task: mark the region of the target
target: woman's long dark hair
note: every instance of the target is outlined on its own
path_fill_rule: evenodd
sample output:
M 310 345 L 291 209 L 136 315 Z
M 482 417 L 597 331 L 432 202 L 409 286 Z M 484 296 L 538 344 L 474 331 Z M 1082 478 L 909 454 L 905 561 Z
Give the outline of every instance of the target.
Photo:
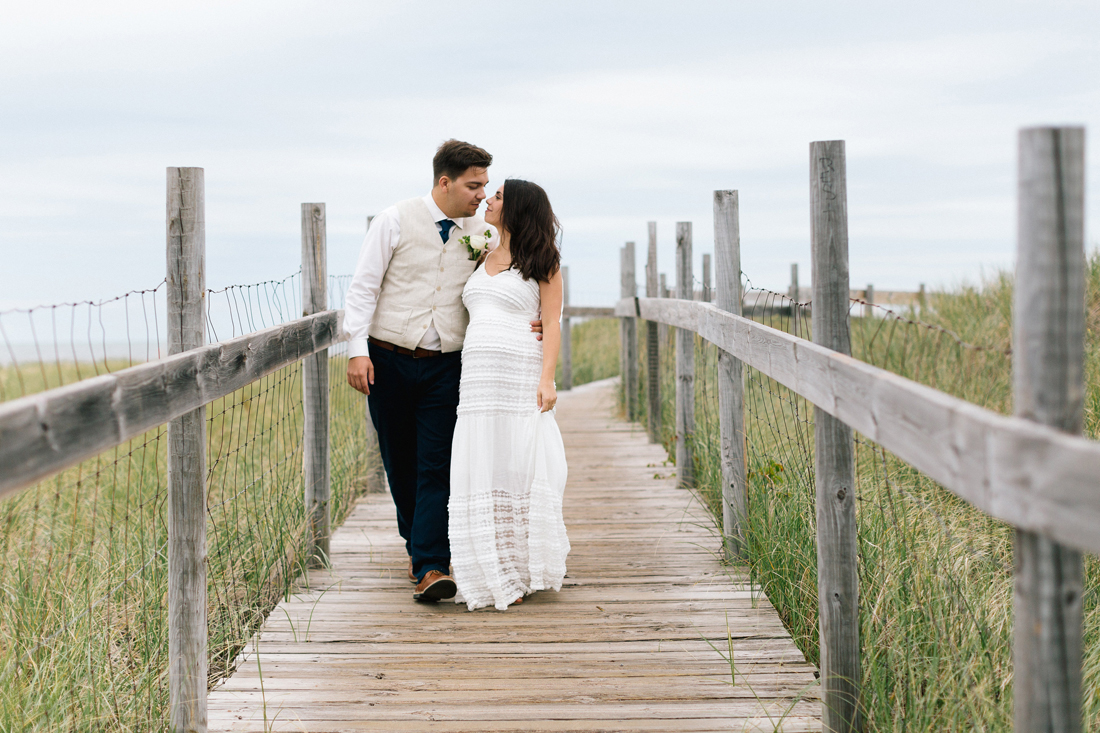
M 546 192 L 537 184 L 519 179 L 506 179 L 503 188 L 503 203 L 501 215 L 501 225 L 510 235 L 511 267 L 516 268 L 525 280 L 548 282 L 559 268 L 560 254 L 557 244 L 560 224 L 552 209 Z

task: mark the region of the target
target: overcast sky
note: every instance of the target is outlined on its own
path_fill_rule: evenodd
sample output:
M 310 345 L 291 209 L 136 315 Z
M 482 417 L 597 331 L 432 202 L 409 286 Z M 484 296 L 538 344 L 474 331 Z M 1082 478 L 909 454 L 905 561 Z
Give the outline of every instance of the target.
M 742 267 L 755 284 L 784 289 L 792 261 L 809 271 L 808 142 L 829 139 L 847 140 L 852 283 L 884 290 L 956 284 L 1012 265 L 1015 235 L 1016 131 L 1023 125 L 1075 122 L 1100 131 L 1100 2 L 683 2 L 276 2 L 6 3 L 0 35 L 0 308 L 106 296 L 153 285 L 164 277 L 164 193 L 166 166 L 205 167 L 208 286 L 215 287 L 285 276 L 299 267 L 299 203 L 327 203 L 330 273 L 351 273 L 369 214 L 429 188 L 431 155 L 442 140 L 457 136 L 494 153 L 493 187 L 509 175 L 529 178 L 545 186 L 564 225 L 563 256 L 573 275 L 573 302 L 608 303 L 618 294 L 618 248 L 629 239 L 644 246 L 647 220 L 658 220 L 662 270 L 672 274 L 675 221 L 693 221 L 696 254 L 712 250 L 711 192 L 718 187 L 741 190 Z M 1087 241 L 1096 246 L 1098 158 L 1089 139 Z

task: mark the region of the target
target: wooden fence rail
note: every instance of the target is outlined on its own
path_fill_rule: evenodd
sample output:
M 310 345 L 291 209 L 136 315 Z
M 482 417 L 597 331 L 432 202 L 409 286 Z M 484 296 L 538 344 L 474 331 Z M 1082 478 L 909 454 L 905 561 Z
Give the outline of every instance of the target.
M 242 388 L 272 372 L 299 361 L 342 340 L 342 311 L 331 310 L 122 370 L 0 404 L 0 496 L 31 486 L 55 473 Z
M 1014 353 L 1016 417 L 1003 416 L 850 357 L 849 322 L 852 298 L 876 302 L 874 288 L 852 292 L 848 282 L 846 190 L 843 141 L 812 143 L 810 156 L 813 248 L 813 343 L 741 316 L 737 191 L 715 191 L 715 244 L 718 305 L 647 289 L 646 298 L 623 298 L 613 310 L 620 319 L 646 319 L 651 339 L 660 324 L 677 329 L 676 463 L 690 478 L 690 392 L 682 353 L 693 353 L 691 334 L 697 334 L 720 348 L 719 406 L 723 480 L 723 532 L 732 555 L 743 541 L 744 485 L 743 422 L 740 364 L 745 363 L 809 400 L 815 407 L 815 470 L 818 536 L 820 645 L 824 730 L 859 731 L 860 673 L 852 431 L 858 431 L 987 514 L 1016 527 L 1015 725 L 1018 731 L 1081 731 L 1082 552 L 1100 553 L 1100 444 L 1080 437 L 1083 417 L 1084 271 L 1084 130 L 1080 128 L 1035 128 L 1020 132 L 1019 220 Z M 678 295 L 690 286 L 689 225 L 677 229 Z M 888 302 L 924 307 L 924 287 L 914 294 L 889 293 Z M 658 349 L 649 348 L 646 357 L 649 374 L 656 369 Z M 793 267 L 791 298 L 805 298 Z M 655 268 L 654 228 L 651 224 L 650 266 Z
M 168 357 L 0 404 L 0 497 L 33 485 L 47 477 L 164 424 L 168 423 L 168 535 L 169 727 L 173 732 L 204 733 L 207 729 L 206 467 L 205 404 L 226 396 L 279 369 L 303 361 L 303 500 L 311 523 L 313 556 L 320 561 L 327 559 L 330 514 L 328 348 L 346 338 L 341 326 L 343 311 L 326 309 L 325 204 L 302 204 L 302 318 L 214 344 L 202 345 L 205 326 L 205 281 L 204 180 L 202 168 L 168 168 L 167 180 Z
M 786 333 L 701 302 L 642 298 L 636 301 L 643 319 L 695 332 L 724 351 L 784 385 L 923 472 L 988 515 L 1086 552 L 1100 553 L 1100 444 L 1026 419 L 1002 415 Z M 622 301 L 616 309 L 622 314 L 633 313 L 635 301 Z

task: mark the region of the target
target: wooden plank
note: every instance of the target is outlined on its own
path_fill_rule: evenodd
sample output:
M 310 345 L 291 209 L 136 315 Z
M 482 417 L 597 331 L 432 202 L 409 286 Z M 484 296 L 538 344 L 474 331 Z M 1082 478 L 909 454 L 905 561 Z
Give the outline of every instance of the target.
M 629 678 L 641 683 L 654 676 L 671 676 L 705 678 L 731 674 L 727 657 L 661 652 L 621 653 L 616 649 L 605 649 L 597 653 L 545 654 L 494 653 L 465 656 L 458 647 L 453 654 L 424 644 L 421 653 L 398 654 L 359 653 L 353 648 L 339 650 L 333 645 L 323 645 L 324 654 L 304 652 L 323 646 L 307 642 L 281 647 L 261 644 L 258 648 L 251 647 L 238 661 L 232 680 L 242 678 L 250 680 L 263 675 L 267 682 L 310 676 L 320 684 L 358 674 L 369 674 L 377 679 L 420 679 L 429 675 L 445 686 L 449 681 L 473 678 L 581 680 L 596 677 Z M 814 678 L 794 655 L 784 655 L 775 650 L 777 642 L 753 640 L 772 649 L 770 653 L 734 650 L 736 675 L 779 674 L 794 687 Z M 331 674 L 319 674 L 320 665 L 326 665 Z M 811 689 L 806 696 L 817 693 Z
M 312 703 L 327 705 L 353 705 L 370 699 L 385 703 L 400 694 L 401 705 L 457 705 L 495 706 L 509 704 L 518 706 L 551 703 L 590 703 L 594 696 L 614 696 L 622 702 L 628 702 L 667 699 L 670 689 L 667 683 L 636 684 L 632 681 L 614 680 L 603 685 L 590 683 L 585 690 L 571 681 L 565 684 L 513 685 L 483 688 L 464 684 L 457 690 L 445 690 L 433 685 L 429 686 L 394 685 L 386 680 L 364 683 L 360 689 L 350 685 L 329 684 L 313 690 Z M 771 685 L 759 680 L 752 687 L 731 685 L 727 676 L 726 680 L 715 680 L 716 684 L 682 682 L 672 688 L 680 701 L 698 703 L 760 699 L 774 700 L 778 696 L 786 697 L 788 679 Z M 302 698 L 301 689 L 281 685 L 260 689 L 257 684 L 247 688 L 233 687 L 235 699 L 253 704 L 263 701 L 268 705 L 295 704 Z
M 854 447 L 852 427 L 815 405 L 814 422 L 816 517 L 819 615 L 819 640 L 822 693 L 823 730 L 845 733 L 861 730 L 859 703 L 861 682 L 858 604 L 858 552 L 855 508 Z M 843 140 L 810 143 L 810 180 L 813 296 L 812 327 L 814 343 L 841 355 L 850 356 L 849 291 L 845 148 Z
M 180 733 L 205 733 L 207 728 L 206 527 L 206 411 L 201 405 L 168 422 L 167 511 L 168 556 L 169 722 L 171 730 Z M 170 356 L 201 347 L 205 340 L 205 246 L 204 171 L 200 168 L 167 168 L 167 324 Z
M 695 430 L 694 419 L 695 398 L 694 381 L 695 377 L 694 334 L 691 329 L 678 329 L 676 336 L 676 362 L 675 366 L 676 388 L 675 400 L 676 440 L 676 468 L 679 485 L 685 488 L 694 487 L 694 469 L 691 442 Z M 692 270 L 692 233 L 691 222 L 677 222 L 677 299 L 693 301 L 694 288 Z
M 681 628 L 684 623 L 696 629 L 722 628 L 724 633 L 724 617 L 712 615 L 715 609 L 727 609 L 732 617 L 773 625 L 778 622 L 769 604 L 756 593 L 744 578 L 735 583 L 725 579 L 711 578 L 706 583 L 677 585 L 656 579 L 652 582 L 620 584 L 611 579 L 600 582 L 592 581 L 562 584 L 571 591 L 563 598 L 551 596 L 537 596 L 536 604 L 575 605 L 567 618 L 545 618 L 541 610 L 499 614 L 483 613 L 462 621 L 462 628 L 478 628 L 493 626 L 525 628 L 524 624 L 530 623 L 532 629 L 579 623 L 617 623 L 630 620 L 630 614 L 637 610 L 644 611 L 648 617 Z M 276 624 L 305 620 L 309 622 L 344 619 L 351 628 L 359 628 L 364 615 L 355 613 L 355 604 L 360 603 L 362 609 L 383 615 L 400 614 L 388 624 L 455 623 L 455 617 L 465 615 L 462 603 L 436 606 L 423 612 L 410 608 L 403 596 L 380 592 L 394 590 L 391 577 L 376 577 L 370 583 L 339 585 L 318 596 L 299 598 L 279 604 L 280 611 L 269 623 Z M 585 596 L 586 591 L 606 590 L 607 603 L 620 603 L 618 607 L 606 606 L 599 599 L 589 604 L 595 594 Z M 377 589 L 377 599 L 365 600 L 359 591 Z
M 310 522 L 310 538 L 313 553 L 311 562 L 316 566 L 327 564 L 329 549 L 331 506 L 329 419 L 329 358 L 327 348 L 305 357 L 302 366 L 303 413 L 303 473 L 304 503 Z M 303 203 L 301 207 L 302 265 L 302 291 L 303 317 L 328 310 L 326 220 L 324 203 Z
M 1013 354 L 1015 415 L 1078 436 L 1083 430 L 1084 396 L 1085 302 L 1084 197 L 1085 135 L 1082 127 L 1024 129 L 1020 132 L 1018 198 L 1019 225 L 1015 289 Z M 1017 529 L 1015 540 L 1014 718 L 1016 730 L 1046 733 L 1081 731 L 1082 724 L 1083 561 L 1079 552 L 1028 530 Z
M 689 567 L 694 563 L 686 563 L 681 569 L 674 567 L 662 567 L 662 572 L 646 569 L 637 572 L 612 575 L 606 573 L 601 575 L 595 563 L 577 568 L 583 577 L 579 579 L 567 578 L 562 587 L 605 587 L 609 585 L 626 586 L 656 586 L 666 588 L 675 586 L 692 587 L 717 583 L 727 586 L 739 586 L 748 587 L 748 575 L 741 573 L 721 574 L 717 573 L 693 574 Z M 348 574 L 340 576 L 337 586 L 341 590 L 344 586 L 343 581 L 354 576 L 360 580 L 355 587 L 388 587 L 394 572 L 401 570 L 399 566 L 355 565 L 352 557 L 341 557 L 343 567 L 348 568 Z M 705 605 L 710 601 L 695 598 L 679 604 L 670 604 L 665 598 L 661 600 L 663 610 L 657 611 L 662 613 L 671 608 L 670 612 L 680 614 Z M 312 606 L 319 596 L 294 596 L 279 607 L 288 609 L 303 606 Z M 750 610 L 756 608 L 753 603 L 759 604 L 762 600 L 750 594 L 748 598 Z M 592 605 L 588 610 L 593 614 L 604 616 L 612 611 L 601 611 Z M 403 617 L 409 617 L 407 605 L 399 605 Z M 382 611 L 380 602 L 376 607 Z
M 644 610 L 649 618 L 677 624 L 686 623 L 686 619 L 698 616 L 699 620 L 690 622 L 702 629 L 715 610 L 729 611 L 731 618 L 775 620 L 769 604 L 749 592 L 730 601 L 728 597 L 721 594 L 708 594 L 706 599 L 696 597 L 683 601 L 674 601 L 658 597 L 650 603 L 631 602 L 630 606 L 606 607 L 601 603 L 592 604 L 582 601 L 554 601 L 558 605 L 575 602 L 576 608 L 570 608 L 568 618 L 546 620 L 541 613 L 523 614 L 481 614 L 477 619 L 463 622 L 471 627 L 525 625 L 569 625 L 574 621 L 600 623 L 626 620 L 638 609 Z M 346 618 L 353 626 L 365 616 L 357 614 L 355 603 L 362 610 L 390 618 L 386 624 L 398 626 L 418 624 L 447 617 L 462 615 L 462 608 L 435 611 L 423 614 L 413 613 L 402 598 L 392 598 L 388 601 L 364 602 L 359 590 L 368 589 L 392 590 L 392 577 L 379 576 L 373 583 L 331 589 L 325 596 L 341 595 L 348 591 L 342 598 L 326 598 L 324 604 L 317 605 L 320 595 L 287 601 L 278 606 L 279 613 L 269 622 L 273 624 L 307 622 Z M 598 589 L 610 587 L 618 593 L 624 584 L 615 584 L 611 578 L 603 581 L 594 580 L 562 586 L 566 588 L 588 587 Z M 632 586 L 667 587 L 672 584 L 666 578 L 657 577 Z M 748 586 L 747 578 L 741 578 L 739 582 L 725 581 L 726 585 Z M 691 586 L 682 586 L 682 590 L 692 590 Z
M 480 640 L 485 632 L 492 631 L 506 635 L 508 643 L 539 643 L 543 641 L 579 642 L 606 639 L 605 629 L 616 629 L 632 640 L 643 641 L 649 638 L 671 641 L 675 640 L 726 639 L 725 617 L 706 612 L 695 614 L 700 620 L 657 614 L 649 616 L 653 623 L 642 629 L 623 606 L 602 612 L 593 606 L 569 609 L 570 619 L 548 624 L 541 614 L 504 614 L 516 617 L 506 620 L 479 618 L 465 622 L 457 629 L 452 615 L 421 619 L 419 624 L 403 624 L 400 619 L 392 619 L 391 625 L 381 628 L 348 605 L 337 607 L 323 604 L 314 609 L 298 608 L 296 614 L 278 614 L 269 621 L 264 640 L 351 641 L 357 639 L 385 639 L 407 633 L 409 628 L 423 628 L 425 633 L 448 630 L 454 637 L 448 637 L 447 645 Z M 785 638 L 782 624 L 770 609 L 755 612 L 747 605 L 731 616 L 730 639 Z
M 319 729 L 316 721 L 297 719 L 284 710 L 267 722 L 259 717 L 248 721 L 234 716 L 227 719 L 227 731 L 293 731 L 297 733 L 322 730 L 326 733 L 358 733 L 362 731 L 383 731 L 390 733 L 427 730 L 443 733 L 497 733 L 504 731 L 523 733 L 530 731 L 572 731 L 576 733 L 621 733 L 625 730 L 672 733 L 709 733 L 732 730 L 742 732 L 790 733 L 821 730 L 819 720 L 791 712 L 786 715 L 735 719 L 727 722 L 710 718 L 696 719 L 688 717 L 651 720 L 630 719 L 628 725 L 618 718 L 577 720 L 564 719 L 531 720 L 527 719 L 515 720 L 504 714 L 491 720 L 460 720 L 436 719 L 430 708 L 412 713 L 406 720 L 353 720 L 321 721 L 324 727 Z
M 612 576 L 606 568 L 595 561 L 571 564 L 586 580 L 573 579 L 567 576 L 567 585 L 609 582 L 615 578 L 622 583 L 639 582 L 653 578 L 663 581 L 671 572 L 691 584 L 701 579 L 716 577 L 723 578 L 729 582 L 743 582 L 747 576 L 742 569 L 732 568 L 716 573 L 699 572 L 697 568 L 699 556 L 687 555 L 668 562 L 645 561 L 620 564 Z M 333 556 L 340 556 L 342 567 L 347 567 L 347 573 L 339 576 L 341 583 L 355 577 L 368 577 L 389 578 L 392 572 L 400 569 L 399 563 L 388 565 L 374 562 L 366 563 L 357 561 L 365 547 L 345 552 L 334 552 Z
M 624 397 L 625 413 L 629 422 L 633 422 L 639 419 L 638 390 L 638 354 L 637 319 L 631 315 L 620 319 L 621 379 Z M 621 298 L 632 299 L 637 295 L 634 242 L 627 242 L 621 251 Z
M 365 675 L 340 677 L 334 680 L 319 680 L 309 675 L 298 677 L 280 676 L 261 686 L 261 677 L 257 674 L 248 675 L 238 674 L 221 688 L 242 692 L 316 690 L 324 694 L 326 699 L 349 702 L 348 693 L 362 696 L 376 693 L 439 694 L 441 700 L 466 698 L 479 704 L 503 702 L 502 694 L 514 695 L 517 704 L 553 696 L 574 697 L 586 694 L 572 679 L 546 678 L 538 685 L 532 685 L 529 679 L 494 677 L 433 679 L 429 678 L 398 679 L 387 676 L 380 678 Z M 667 699 L 670 686 L 675 686 L 678 700 L 704 700 L 749 697 L 755 693 L 765 697 L 773 697 L 784 692 L 789 680 L 787 675 L 771 673 L 750 673 L 745 681 L 753 685 L 731 685 L 728 667 L 725 675 L 663 675 L 634 680 L 617 677 L 588 677 L 585 687 L 591 692 L 613 694 L 621 700 Z
M 0 404 L 0 496 L 35 484 L 44 478 L 242 388 L 264 376 L 347 337 L 341 329 L 342 311 L 327 311 L 236 338 L 190 350 L 112 373 Z
M 382 677 L 371 675 L 374 680 L 388 680 L 395 685 L 405 682 L 418 682 L 427 677 L 438 681 L 439 689 L 460 689 L 475 679 L 485 680 L 487 689 L 501 689 L 522 684 L 521 679 L 543 678 L 562 687 L 571 684 L 570 680 L 590 669 L 598 671 L 587 676 L 594 681 L 637 677 L 640 685 L 657 678 L 700 677 L 705 684 L 716 675 L 726 679 L 730 673 L 728 659 L 723 656 L 696 656 L 661 653 L 668 667 L 623 662 L 633 659 L 628 655 L 546 653 L 530 655 L 476 655 L 448 660 L 446 665 L 437 664 L 438 674 L 429 668 L 440 660 L 431 646 L 418 654 L 386 656 L 386 663 L 397 662 Z M 313 686 L 323 687 L 328 680 L 315 675 L 316 664 L 330 660 L 334 666 L 347 670 L 366 669 L 380 664 L 377 655 L 368 653 L 333 656 L 322 650 L 294 653 L 278 653 L 251 644 L 240 657 L 233 677 L 223 681 L 219 687 L 248 689 L 267 665 L 278 665 L 285 671 L 277 677 L 283 680 L 310 679 Z M 735 657 L 736 672 L 767 682 L 788 681 L 807 672 L 806 665 L 764 661 L 744 664 Z M 273 684 L 283 684 L 273 676 L 267 680 Z M 561 667 L 561 674 L 551 668 Z
M 572 313 L 570 306 L 569 273 L 568 266 L 561 266 L 563 289 L 563 314 L 561 324 L 561 342 L 560 351 L 562 362 L 562 382 L 561 389 L 565 391 L 571 390 L 573 386 L 571 328 L 570 317 Z
M 619 660 L 564 657 L 509 657 L 477 658 L 439 665 L 438 655 L 426 654 L 386 658 L 387 671 L 370 673 L 382 666 L 374 655 L 338 655 L 280 654 L 261 649 L 262 658 L 251 652 L 243 659 L 231 678 L 221 685 L 221 689 L 253 689 L 260 679 L 277 689 L 293 685 L 300 689 L 340 689 L 348 679 L 363 686 L 378 684 L 376 680 L 386 681 L 394 687 L 430 684 L 438 690 L 460 689 L 467 685 L 480 683 L 486 689 L 529 686 L 531 679 L 545 680 L 548 685 L 563 688 L 576 686 L 575 679 L 625 681 L 644 689 L 652 680 L 680 680 L 706 687 L 716 676 L 728 680 L 730 673 L 728 662 L 719 658 L 707 663 L 686 658 L 666 658 L 659 669 L 641 664 L 628 666 Z M 763 684 L 796 684 L 805 671 L 781 662 L 745 664 L 736 661 L 737 680 L 749 683 L 759 681 Z M 318 663 L 331 663 L 332 677 L 317 676 L 316 672 Z M 278 674 L 264 677 L 264 669 L 275 670 Z
M 728 650 L 710 640 L 663 642 L 655 640 L 636 641 L 605 638 L 603 642 L 584 642 L 509 644 L 465 644 L 442 648 L 429 639 L 419 644 L 403 644 L 391 641 L 367 642 L 330 642 L 322 644 L 306 641 L 259 644 L 259 654 L 299 652 L 324 648 L 326 660 L 350 654 L 368 655 L 381 665 L 400 664 L 411 654 L 433 654 L 439 667 L 457 660 L 464 661 L 466 655 L 484 656 L 488 662 L 503 657 L 512 658 L 525 655 L 541 657 L 554 649 L 579 659 L 595 658 L 614 661 L 624 667 L 628 663 L 640 665 L 662 664 L 665 659 L 681 661 L 705 655 L 715 655 Z M 800 653 L 784 639 L 740 639 L 734 641 L 735 660 L 737 664 L 778 663 L 801 665 L 804 683 L 809 684 L 812 674 Z
M 761 700 L 727 700 L 719 706 L 708 701 L 663 702 L 658 701 L 625 702 L 535 703 L 510 705 L 445 703 L 408 705 L 384 700 L 325 704 L 304 700 L 292 707 L 297 720 L 324 722 L 362 719 L 364 707 L 371 706 L 370 719 L 374 721 L 425 720 L 425 713 L 430 713 L 430 721 L 491 721 L 499 718 L 503 708 L 507 708 L 509 718 L 534 722 L 546 720 L 620 720 L 620 730 L 629 730 L 630 722 L 637 720 L 716 719 L 725 728 L 731 722 L 744 718 L 761 718 L 771 714 L 777 721 L 791 704 L 787 701 Z M 809 703 L 794 703 L 802 714 L 812 714 L 813 709 Z M 252 715 L 263 716 L 262 705 L 253 705 Z
M 593 567 L 577 571 L 584 576 L 584 580 L 563 583 L 563 587 L 571 590 L 564 596 L 538 596 L 534 604 L 575 605 L 569 612 L 581 619 L 588 617 L 611 622 L 635 611 L 644 611 L 648 616 L 679 623 L 700 613 L 699 619 L 691 622 L 699 628 L 704 628 L 707 615 L 716 610 L 727 610 L 732 617 L 745 618 L 771 615 L 771 608 L 766 599 L 751 585 L 747 576 L 705 578 L 694 584 L 675 585 L 668 575 L 654 575 L 623 583 L 617 578 L 600 578 Z M 392 574 L 380 573 L 368 583 L 333 583 L 326 591 L 311 595 L 296 595 L 279 606 L 292 619 L 308 608 L 312 619 L 333 617 L 355 612 L 355 603 L 380 615 L 399 614 L 393 624 L 416 623 L 445 616 L 464 615 L 463 603 L 434 606 L 429 611 L 410 610 L 402 595 L 375 594 L 375 598 L 364 600 L 360 590 L 392 590 Z M 514 621 L 499 621 L 495 614 L 482 614 L 476 619 L 462 622 L 470 625 L 520 623 L 529 618 L 541 619 L 541 612 L 522 612 L 515 610 L 509 615 Z M 594 593 L 604 588 L 621 595 L 600 600 Z M 315 603 L 323 598 L 327 610 L 322 613 Z M 552 619 L 543 623 L 553 626 L 560 622 Z M 640 542 L 625 537 L 621 542 Z M 676 572 L 675 566 L 665 572 Z M 616 603 L 628 605 L 609 606 Z
M 744 520 L 747 515 L 747 485 L 745 459 L 744 388 L 741 361 L 726 351 L 718 350 L 718 387 L 721 467 L 723 479 L 723 508 L 722 523 L 726 555 L 730 558 L 741 557 L 744 542 Z M 740 250 L 739 227 L 739 195 L 736 190 L 714 192 L 715 253 L 717 269 L 717 308 L 741 316 Z
M 661 443 L 661 414 L 659 345 L 658 324 L 653 321 L 646 321 L 646 338 L 647 406 L 647 430 L 650 443 Z M 648 242 L 646 272 L 646 298 L 656 298 L 660 295 L 658 279 L 657 258 L 657 223 L 651 220 L 648 224 Z
M 632 641 L 671 644 L 706 640 L 725 646 L 728 640 L 723 628 L 716 626 L 710 629 L 678 629 L 665 624 L 655 623 L 642 630 L 636 623 L 617 624 L 607 623 L 595 628 L 588 628 L 567 626 L 562 628 L 494 628 L 467 627 L 464 633 L 455 635 L 448 650 L 459 655 L 464 644 L 475 642 L 488 632 L 507 635 L 511 644 L 605 643 L 609 633 L 618 633 Z M 265 632 L 265 640 L 272 644 L 302 642 L 309 642 L 317 644 L 384 643 L 407 637 L 410 633 L 437 634 L 450 629 L 448 624 L 426 625 L 420 630 L 368 627 L 333 628 L 318 621 L 318 628 L 313 628 L 313 624 L 303 624 L 302 628 L 271 628 Z M 735 642 L 754 639 L 761 640 L 785 639 L 787 635 L 778 621 L 771 625 L 757 626 L 744 619 L 734 619 L 738 630 L 730 637 Z M 504 654 L 512 648 L 504 648 L 499 651 Z
M 404 573 L 406 555 L 392 519 L 392 502 L 383 495 L 366 495 L 332 537 L 331 569 L 310 572 L 298 591 L 278 605 L 237 662 L 237 673 L 210 695 L 217 730 L 263 729 L 278 729 L 284 720 L 307 730 L 489 730 L 503 720 L 511 730 L 561 729 L 587 731 L 758 729 L 787 730 L 787 720 L 799 720 L 793 730 L 817 729 L 817 688 L 813 674 L 760 589 L 750 585 L 745 568 L 721 564 L 721 536 L 708 529 L 710 517 L 691 493 L 677 490 L 674 479 L 640 480 L 653 468 L 637 470 L 638 480 L 585 482 L 585 474 L 624 475 L 631 460 L 639 467 L 664 461 L 664 451 L 640 430 L 571 431 L 569 425 L 611 424 L 615 385 L 611 380 L 562 393 L 558 408 L 570 471 L 564 504 L 573 550 L 561 592 L 539 592 L 503 613 L 488 608 L 470 614 L 462 604 L 414 604 Z M 732 647 L 735 672 L 726 657 Z

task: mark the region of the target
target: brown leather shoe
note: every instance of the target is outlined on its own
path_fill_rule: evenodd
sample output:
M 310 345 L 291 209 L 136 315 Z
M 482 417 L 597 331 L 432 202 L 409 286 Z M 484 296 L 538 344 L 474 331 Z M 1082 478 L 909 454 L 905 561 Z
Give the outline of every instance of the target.
M 419 601 L 437 601 L 452 598 L 457 594 L 457 587 L 455 581 L 450 577 L 437 570 L 429 570 L 414 590 L 413 599 Z
M 408 563 L 408 577 L 409 581 L 415 585 L 418 581 L 413 571 L 413 562 L 410 556 Z

